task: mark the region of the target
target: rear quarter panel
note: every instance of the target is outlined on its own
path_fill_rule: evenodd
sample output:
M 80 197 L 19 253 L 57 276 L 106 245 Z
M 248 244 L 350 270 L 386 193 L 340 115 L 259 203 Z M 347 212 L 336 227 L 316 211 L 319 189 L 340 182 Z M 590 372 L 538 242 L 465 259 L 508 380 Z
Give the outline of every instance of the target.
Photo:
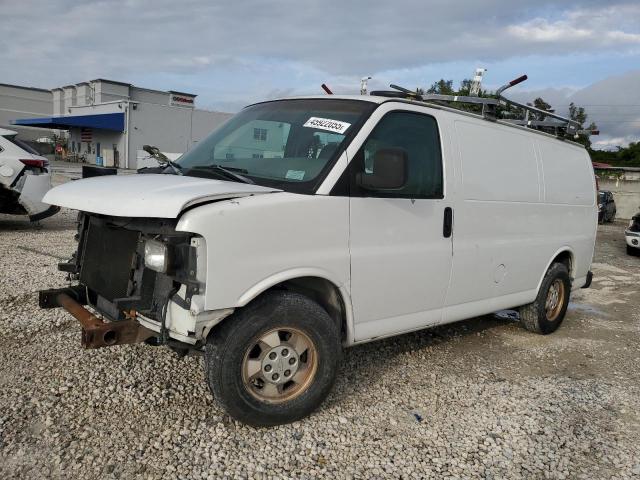
M 592 263 L 597 227 L 597 197 L 594 172 L 590 158 L 586 150 L 573 144 L 540 136 L 536 141 L 538 157 L 542 168 L 545 210 L 549 241 L 556 245 L 568 244 L 573 255 L 572 276 L 579 280 L 585 278 Z

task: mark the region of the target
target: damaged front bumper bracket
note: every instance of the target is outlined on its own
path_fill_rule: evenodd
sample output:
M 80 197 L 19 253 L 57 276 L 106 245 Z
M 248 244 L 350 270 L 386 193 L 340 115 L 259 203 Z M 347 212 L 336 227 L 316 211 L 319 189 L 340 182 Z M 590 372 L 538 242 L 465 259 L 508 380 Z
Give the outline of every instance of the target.
M 89 349 L 94 349 L 109 346 L 144 342 L 158 334 L 142 326 L 135 319 L 130 319 L 112 322 L 106 322 L 97 317 L 84 307 L 81 303 L 84 303 L 84 293 L 72 288 L 66 289 L 40 291 L 39 302 L 41 307 L 46 308 L 62 307 L 75 318 L 79 321 L 82 327 L 82 347 Z

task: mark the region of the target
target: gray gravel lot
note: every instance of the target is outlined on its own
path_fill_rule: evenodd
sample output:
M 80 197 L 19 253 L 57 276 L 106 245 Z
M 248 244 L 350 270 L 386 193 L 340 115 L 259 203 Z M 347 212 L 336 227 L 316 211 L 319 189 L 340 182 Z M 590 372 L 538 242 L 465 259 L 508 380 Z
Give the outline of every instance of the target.
M 640 258 L 625 256 L 622 222 L 600 227 L 593 289 L 578 291 L 562 329 L 547 338 L 527 332 L 509 317 L 489 316 L 348 349 L 335 389 L 320 410 L 301 422 L 270 429 L 254 429 L 230 420 L 216 404 L 205 385 L 201 357 L 179 358 L 168 349 L 136 345 L 89 351 L 81 350 L 78 324 L 61 310 L 38 310 L 36 290 L 63 285 L 63 274 L 56 271 L 56 263 L 74 250 L 74 213 L 66 210 L 36 226 L 0 215 L 0 478 L 374 478 L 640 478 Z

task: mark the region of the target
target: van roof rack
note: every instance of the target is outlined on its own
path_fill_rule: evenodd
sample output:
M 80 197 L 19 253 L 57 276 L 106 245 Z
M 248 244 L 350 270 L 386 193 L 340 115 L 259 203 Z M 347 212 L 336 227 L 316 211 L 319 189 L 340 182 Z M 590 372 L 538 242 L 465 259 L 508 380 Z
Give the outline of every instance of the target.
M 506 98 L 501 94 L 506 90 L 526 80 L 528 75 L 523 75 L 502 86 L 496 91 L 495 98 L 489 98 L 472 96 L 450 95 L 423 93 L 419 91 L 412 91 L 394 84 L 389 85 L 394 90 L 372 91 L 370 95 L 409 99 L 424 102 L 442 104 L 442 102 L 464 104 L 471 104 L 482 105 L 482 116 L 486 119 L 492 121 L 497 120 L 497 106 L 518 109 L 520 114 L 524 112 L 524 118 L 516 119 L 501 118 L 504 122 L 519 125 L 537 130 L 544 129 L 553 129 L 557 137 L 571 136 L 575 138 L 580 134 L 586 135 L 597 134 L 598 131 L 582 130 L 580 124 L 574 120 L 556 114 L 556 113 L 544 110 Z

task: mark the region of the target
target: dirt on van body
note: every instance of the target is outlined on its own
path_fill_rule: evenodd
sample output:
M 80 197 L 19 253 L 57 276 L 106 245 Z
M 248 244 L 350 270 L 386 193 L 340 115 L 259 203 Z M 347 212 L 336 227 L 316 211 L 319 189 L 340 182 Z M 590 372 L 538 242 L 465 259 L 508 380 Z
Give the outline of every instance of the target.
M 82 351 L 78 323 L 61 310 L 39 310 L 36 291 L 65 284 L 55 265 L 74 251 L 74 213 L 65 211 L 36 225 L 0 216 L 0 249 L 2 256 L 0 283 L 0 478 L 385 478 L 628 478 L 640 475 L 640 257 L 626 256 L 622 221 L 599 227 L 592 289 L 575 292 L 568 317 L 558 332 L 544 337 L 523 330 L 511 313 L 484 317 L 347 349 L 343 366 L 332 394 L 316 413 L 294 424 L 268 429 L 253 429 L 233 421 L 217 406 L 204 382 L 201 357 L 179 358 L 167 349 L 137 345 Z

